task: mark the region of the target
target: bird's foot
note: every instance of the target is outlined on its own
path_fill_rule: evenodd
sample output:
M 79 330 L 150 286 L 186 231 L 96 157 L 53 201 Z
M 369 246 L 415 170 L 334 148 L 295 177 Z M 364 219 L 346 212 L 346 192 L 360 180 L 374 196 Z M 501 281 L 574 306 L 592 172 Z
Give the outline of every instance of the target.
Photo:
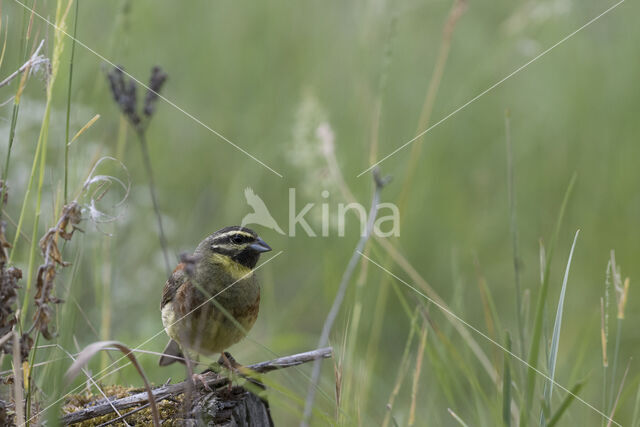
M 197 386 L 198 384 L 202 385 L 203 388 L 209 392 L 213 391 L 206 382 L 205 375 L 207 371 L 202 372 L 204 373 L 198 374 L 192 374 L 192 380 L 193 384 Z
M 236 375 L 243 376 L 241 370 L 244 367 L 237 362 L 229 352 L 222 352 L 218 362 L 219 365 L 222 366 L 228 370 L 230 374 L 230 381 L 228 387 L 228 391 L 231 391 L 233 381 L 232 378 L 234 374 Z

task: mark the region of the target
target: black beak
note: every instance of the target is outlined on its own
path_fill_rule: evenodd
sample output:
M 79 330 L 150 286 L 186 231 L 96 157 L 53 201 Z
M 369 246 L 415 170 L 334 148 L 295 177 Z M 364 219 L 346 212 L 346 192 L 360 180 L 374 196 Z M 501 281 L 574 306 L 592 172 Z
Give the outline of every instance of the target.
M 248 247 L 258 253 L 267 252 L 272 250 L 272 248 L 265 242 L 260 238 L 258 237 L 256 241 L 250 245 Z

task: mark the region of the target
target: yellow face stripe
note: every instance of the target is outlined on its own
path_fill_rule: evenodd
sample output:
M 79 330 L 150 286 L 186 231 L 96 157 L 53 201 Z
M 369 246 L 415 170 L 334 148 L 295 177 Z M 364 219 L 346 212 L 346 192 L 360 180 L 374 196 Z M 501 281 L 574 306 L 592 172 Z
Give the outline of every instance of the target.
M 234 280 L 238 280 L 246 276 L 249 277 L 253 270 L 233 260 L 228 256 L 222 254 L 216 253 L 211 254 L 211 262 L 222 266 L 223 270 L 231 276 Z

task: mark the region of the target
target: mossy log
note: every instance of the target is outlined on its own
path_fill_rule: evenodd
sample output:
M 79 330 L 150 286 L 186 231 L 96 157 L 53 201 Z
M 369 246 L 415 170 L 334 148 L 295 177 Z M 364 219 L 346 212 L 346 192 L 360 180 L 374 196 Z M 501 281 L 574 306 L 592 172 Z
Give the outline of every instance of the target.
M 152 393 L 158 405 L 163 426 L 222 426 L 226 427 L 245 426 L 273 426 L 266 394 L 267 390 L 254 375 L 301 364 L 318 359 L 329 358 L 332 354 L 332 349 L 329 347 L 280 358 L 240 368 L 246 380 L 243 386 L 231 386 L 228 378 L 213 372 L 207 372 L 202 375 L 202 381 L 194 385 L 190 380 L 153 388 Z M 135 425 L 151 425 L 149 406 L 149 397 L 146 391 L 127 391 L 120 386 L 113 394 L 117 394 L 117 398 L 102 399 L 84 398 L 76 395 L 67 400 L 61 420 L 62 425 L 91 426 L 124 425 L 123 420 Z M 116 415 L 116 408 L 121 416 Z M 109 396 L 109 390 L 105 390 Z M 184 402 L 190 402 L 187 406 Z

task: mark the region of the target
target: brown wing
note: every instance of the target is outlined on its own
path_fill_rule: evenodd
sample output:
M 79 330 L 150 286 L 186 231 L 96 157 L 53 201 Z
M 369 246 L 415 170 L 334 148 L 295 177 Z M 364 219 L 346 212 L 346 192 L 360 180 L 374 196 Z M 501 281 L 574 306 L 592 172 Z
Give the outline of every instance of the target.
M 179 287 L 186 281 L 186 275 L 184 271 L 185 266 L 184 263 L 179 263 L 175 270 L 166 282 L 163 289 L 161 304 L 160 308 L 162 309 L 165 305 L 173 300 Z

